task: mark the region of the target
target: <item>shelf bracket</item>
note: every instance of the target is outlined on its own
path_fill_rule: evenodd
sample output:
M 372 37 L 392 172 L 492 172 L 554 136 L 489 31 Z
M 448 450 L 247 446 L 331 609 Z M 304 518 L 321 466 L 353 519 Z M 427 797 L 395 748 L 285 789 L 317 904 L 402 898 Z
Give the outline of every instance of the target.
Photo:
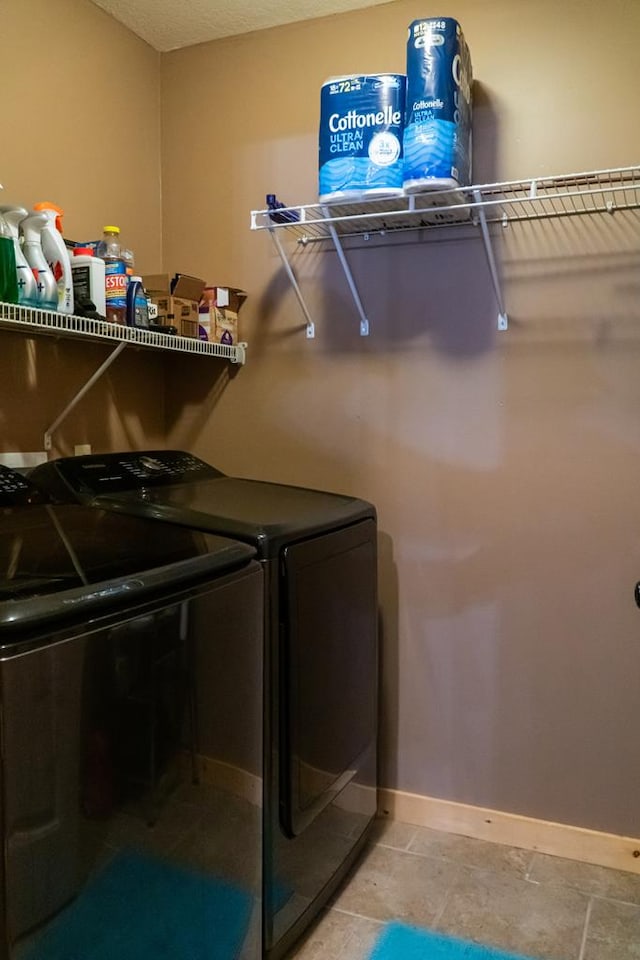
M 360 336 L 369 336 L 369 324 L 354 280 L 342 246 L 341 242 L 331 218 L 330 212 L 326 206 L 322 204 L 321 208 L 324 216 L 327 220 L 327 226 L 329 231 L 349 287 L 360 318 Z
M 313 339 L 315 336 L 315 326 L 305 302 L 297 280 L 288 260 L 276 229 L 270 226 L 269 231 L 281 260 L 305 317 L 307 323 L 306 328 L 306 335 L 307 339 Z
M 480 226 L 489 268 L 499 311 L 497 327 L 500 332 L 508 329 L 508 317 L 504 305 L 503 297 L 491 240 L 486 219 L 484 207 L 482 204 L 482 195 L 480 190 L 473 191 L 475 201 L 478 205 L 477 212 L 478 218 L 477 225 Z
M 106 371 L 127 345 L 126 342 L 120 342 L 100 366 L 66 406 L 62 412 L 44 433 L 44 450 L 50 451 L 52 447 L 52 435 L 73 409 L 97 381 Z

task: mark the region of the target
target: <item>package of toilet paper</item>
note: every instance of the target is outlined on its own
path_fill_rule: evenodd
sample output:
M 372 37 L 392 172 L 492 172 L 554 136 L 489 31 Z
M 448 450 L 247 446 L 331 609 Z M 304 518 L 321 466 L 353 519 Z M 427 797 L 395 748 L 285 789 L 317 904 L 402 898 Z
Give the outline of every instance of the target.
M 339 201 L 347 202 L 366 198 L 402 195 L 403 164 L 402 141 L 403 133 L 406 79 L 404 75 L 379 73 L 332 78 L 323 84 L 321 91 L 319 142 L 319 199 L 324 202 Z
M 452 17 L 417 19 L 409 25 L 407 47 L 407 82 L 405 122 L 403 140 L 404 164 L 403 186 L 406 193 L 449 188 L 469 184 L 471 180 L 472 68 L 470 54 L 459 23 Z

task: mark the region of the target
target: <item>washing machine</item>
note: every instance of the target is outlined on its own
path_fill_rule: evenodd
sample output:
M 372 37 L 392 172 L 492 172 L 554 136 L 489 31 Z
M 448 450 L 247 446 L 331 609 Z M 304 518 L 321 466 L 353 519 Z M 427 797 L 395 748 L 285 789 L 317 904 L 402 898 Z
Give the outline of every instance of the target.
M 175 960 L 257 960 L 261 954 L 262 801 L 263 575 L 253 546 L 207 533 L 78 505 L 55 505 L 19 472 L 0 467 L 0 941 L 2 960 L 135 960 L 166 955 Z
M 362 500 L 321 491 L 229 476 L 185 451 L 152 451 L 57 459 L 35 469 L 31 477 L 62 501 L 71 499 L 127 514 L 158 519 L 178 526 L 233 537 L 255 547 L 264 576 L 265 678 L 263 864 L 263 953 L 271 960 L 282 957 L 336 890 L 367 841 L 376 811 L 378 686 L 376 516 L 374 506 Z

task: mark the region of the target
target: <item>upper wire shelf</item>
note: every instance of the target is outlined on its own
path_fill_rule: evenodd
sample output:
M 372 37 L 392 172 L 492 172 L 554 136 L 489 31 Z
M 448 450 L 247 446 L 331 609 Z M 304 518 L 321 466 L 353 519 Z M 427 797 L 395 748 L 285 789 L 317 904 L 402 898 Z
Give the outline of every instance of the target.
M 246 344 L 227 345 L 186 337 L 164 334 L 140 328 L 125 326 L 108 322 L 0 302 L 0 327 L 26 333 L 30 332 L 70 338 L 128 344 L 138 348 L 147 348 L 210 356 L 228 360 L 233 363 L 244 364 Z
M 338 237 L 361 236 L 377 233 L 428 229 L 457 224 L 485 222 L 507 225 L 515 222 L 627 210 L 640 208 L 640 165 L 574 174 L 471 186 L 354 203 L 316 203 L 273 210 L 251 211 L 251 230 L 285 230 L 303 244 Z

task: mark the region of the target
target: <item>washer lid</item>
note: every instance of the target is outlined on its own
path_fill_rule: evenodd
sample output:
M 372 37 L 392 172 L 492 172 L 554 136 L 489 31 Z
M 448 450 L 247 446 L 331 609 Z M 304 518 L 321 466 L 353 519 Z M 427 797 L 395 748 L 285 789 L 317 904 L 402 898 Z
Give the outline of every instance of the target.
M 0 642 L 14 631 L 22 631 L 64 619 L 87 620 L 109 607 L 125 607 L 154 592 L 166 592 L 177 585 L 184 586 L 190 581 L 211 579 L 248 563 L 256 551 L 246 544 L 220 537 L 93 508 L 74 505 L 13 507 L 0 512 Z

